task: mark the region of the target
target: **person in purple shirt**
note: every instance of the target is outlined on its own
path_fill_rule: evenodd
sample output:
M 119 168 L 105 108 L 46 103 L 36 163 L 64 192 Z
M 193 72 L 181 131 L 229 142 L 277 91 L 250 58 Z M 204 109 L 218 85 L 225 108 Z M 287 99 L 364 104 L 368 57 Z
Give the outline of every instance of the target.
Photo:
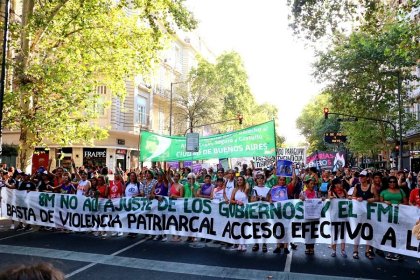
M 214 186 L 211 182 L 211 177 L 208 173 L 204 178 L 204 182 L 198 190 L 197 193 L 198 197 L 205 198 L 211 198 L 211 194 L 213 193 Z

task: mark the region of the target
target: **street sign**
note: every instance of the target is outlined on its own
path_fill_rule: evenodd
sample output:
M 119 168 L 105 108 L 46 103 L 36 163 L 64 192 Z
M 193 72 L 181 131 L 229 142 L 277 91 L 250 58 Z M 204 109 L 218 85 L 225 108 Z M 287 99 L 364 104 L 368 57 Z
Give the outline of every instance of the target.
M 324 141 L 327 143 L 335 144 L 336 143 L 345 143 L 347 140 L 347 136 L 342 134 L 343 133 L 336 132 L 338 133 L 330 132 L 326 132 L 324 136 Z
M 186 151 L 189 152 L 198 152 L 199 150 L 199 133 L 187 133 L 186 136 Z

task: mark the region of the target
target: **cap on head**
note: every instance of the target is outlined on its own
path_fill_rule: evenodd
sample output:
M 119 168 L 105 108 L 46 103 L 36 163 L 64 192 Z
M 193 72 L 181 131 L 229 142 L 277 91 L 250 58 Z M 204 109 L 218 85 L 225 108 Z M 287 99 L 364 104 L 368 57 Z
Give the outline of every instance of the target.
M 196 178 L 195 174 L 191 172 L 191 174 L 190 172 L 187 176 L 187 179 L 196 179 Z
M 367 176 L 368 174 L 369 173 L 365 170 L 361 171 L 363 172 L 360 172 L 359 176 Z

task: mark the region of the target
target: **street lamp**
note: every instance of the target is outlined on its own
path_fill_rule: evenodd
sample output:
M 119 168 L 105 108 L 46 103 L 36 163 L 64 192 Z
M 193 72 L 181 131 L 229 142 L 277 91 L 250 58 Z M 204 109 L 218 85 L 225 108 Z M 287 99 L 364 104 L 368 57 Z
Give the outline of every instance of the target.
M 180 84 L 188 82 L 189 81 L 180 81 L 178 82 L 171 82 L 170 87 L 170 107 L 169 118 L 170 116 L 169 123 L 169 136 L 173 135 L 172 134 L 172 123 L 173 105 L 173 85 L 178 84 Z

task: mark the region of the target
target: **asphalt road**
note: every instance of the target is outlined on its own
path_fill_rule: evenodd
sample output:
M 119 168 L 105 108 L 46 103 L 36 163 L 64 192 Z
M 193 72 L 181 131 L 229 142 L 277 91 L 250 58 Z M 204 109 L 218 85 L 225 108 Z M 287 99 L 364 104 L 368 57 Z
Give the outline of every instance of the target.
M 43 232 L 35 230 L 25 232 L 10 230 L 8 221 L 2 220 L 0 224 L 0 272 L 11 265 L 20 264 L 35 263 L 43 261 L 51 262 L 66 274 L 68 279 L 221 279 L 309 279 L 353 279 L 357 278 L 380 279 L 420 279 L 420 266 L 414 258 L 405 258 L 403 262 L 390 261 L 378 256 L 373 260 L 368 260 L 362 253 L 359 260 L 351 259 L 352 246 L 347 246 L 348 258 L 342 258 L 339 253 L 334 259 L 330 255 L 331 250 L 326 245 L 316 245 L 314 256 L 308 256 L 304 254 L 304 245 L 300 243 L 297 249 L 288 255 L 273 253 L 274 245 L 269 245 L 268 253 L 252 252 L 250 245 L 245 253 L 225 249 L 218 244 L 201 242 L 190 243 L 184 242 L 165 242 L 151 240 L 140 234 L 134 239 L 123 237 L 108 237 L 104 239 L 85 233 Z M 358 252 L 364 252 L 362 248 Z

